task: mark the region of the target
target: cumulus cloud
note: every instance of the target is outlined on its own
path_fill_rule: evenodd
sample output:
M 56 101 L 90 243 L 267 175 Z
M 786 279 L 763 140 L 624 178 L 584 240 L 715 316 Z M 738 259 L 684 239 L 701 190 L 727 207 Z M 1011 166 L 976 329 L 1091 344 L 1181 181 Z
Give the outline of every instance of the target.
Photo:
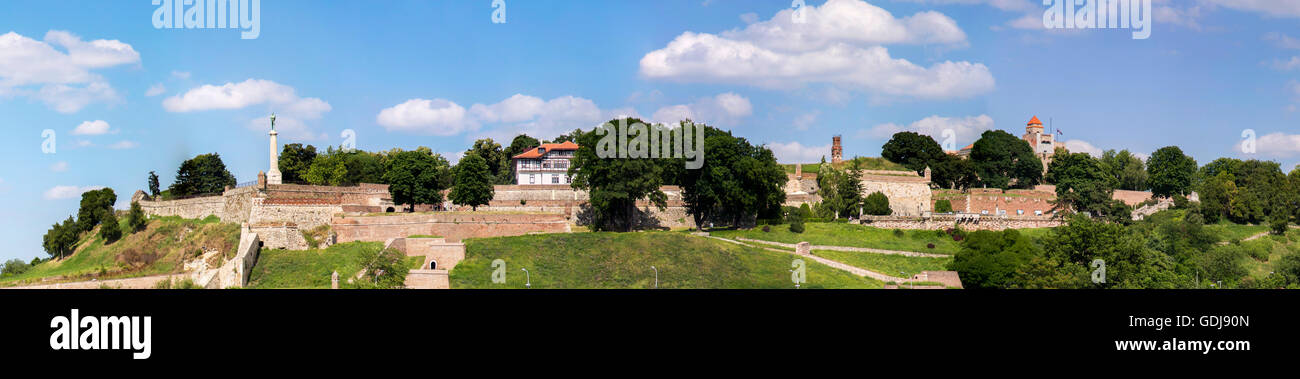
M 1202 3 L 1215 5 L 1240 11 L 1255 12 L 1271 17 L 1280 17 L 1285 18 L 1300 17 L 1300 0 L 1201 0 Z
M 1288 134 L 1280 132 L 1276 132 L 1257 137 L 1255 149 L 1257 153 L 1273 157 L 1283 157 L 1287 158 L 1300 155 L 1300 135 L 1296 134 Z M 1234 150 L 1239 152 L 1243 151 L 1241 146 L 1244 142 L 1239 142 L 1234 146 Z
M 1072 140 L 1064 141 L 1065 148 L 1072 153 L 1078 153 L 1080 152 L 1087 153 L 1095 157 L 1100 157 L 1104 151 L 1088 142 L 1081 140 L 1076 139 Z
M 70 113 L 78 111 L 91 103 L 100 102 L 110 103 L 120 101 L 120 97 L 102 76 L 91 70 L 140 62 L 140 55 L 130 45 L 116 40 L 101 40 L 85 41 L 70 32 L 51 30 L 40 41 L 12 32 L 0 35 L 0 92 L 25 95 L 44 102 L 49 107 L 61 113 Z
M 476 130 L 479 126 L 468 116 L 465 108 L 453 102 L 443 99 L 412 99 L 405 102 L 389 108 L 384 109 L 376 116 L 376 122 L 387 130 L 392 131 L 401 131 L 444 136 L 458 134 L 467 130 Z
M 100 120 L 95 120 L 93 121 L 86 121 L 75 127 L 71 134 L 74 135 L 101 135 L 109 133 L 110 129 L 110 125 L 106 121 Z
M 819 146 L 805 146 L 798 142 L 780 143 L 782 142 L 773 142 L 766 145 L 771 149 L 779 163 L 811 163 L 818 162 L 824 157 L 829 156 L 831 149 L 831 144 Z
M 926 4 L 939 5 L 959 4 L 964 5 L 978 5 L 976 4 L 988 5 L 1001 10 L 1008 11 L 1025 11 L 1037 9 L 1041 9 L 1041 7 L 1037 6 L 1034 1 L 1028 0 L 895 0 L 897 1 Z
M 330 104 L 318 98 L 303 98 L 297 95 L 296 90 L 292 87 L 268 80 L 258 79 L 249 79 L 239 83 L 228 82 L 221 85 L 203 85 L 163 100 L 162 104 L 165 110 L 176 113 L 182 113 L 202 111 L 243 109 L 252 106 L 265 106 L 277 114 L 276 127 L 277 131 L 289 138 L 310 139 L 324 138 L 324 134 L 314 132 L 304 121 L 320 119 L 323 114 L 332 110 Z M 249 120 L 248 129 L 260 131 L 270 131 L 270 122 L 266 116 L 260 115 Z
M 993 119 L 987 115 L 960 117 L 946 117 L 933 115 L 904 126 L 893 123 L 888 123 L 876 125 L 864 134 L 860 132 L 858 136 L 880 139 L 887 139 L 899 132 L 908 131 L 930 136 L 946 150 L 957 150 L 978 139 L 984 131 L 993 129 L 994 125 Z M 945 131 L 952 131 L 951 135 L 945 135 Z
M 700 99 L 690 104 L 681 104 L 662 107 L 652 114 L 652 122 L 668 124 L 675 124 L 680 121 L 688 119 L 698 122 L 725 128 L 733 127 L 743 118 L 752 115 L 753 109 L 752 105 L 748 99 L 732 92 L 727 92 L 712 97 Z
M 992 91 L 994 84 L 992 74 L 984 64 L 946 61 L 923 67 L 890 55 L 884 44 L 936 44 L 962 46 L 966 44 L 966 36 L 951 18 L 936 12 L 924 12 L 898 19 L 887 11 L 859 0 L 831 0 L 819 7 L 805 6 L 806 22 L 795 23 L 792 9 L 782 10 L 770 19 L 751 24 L 744 28 L 715 34 L 684 32 L 663 48 L 649 52 L 640 60 L 640 74 L 646 78 L 688 82 L 704 82 L 751 85 L 767 88 L 791 89 L 810 84 L 826 84 L 879 94 L 934 98 L 968 97 Z
M 60 200 L 78 198 L 82 193 L 90 191 L 106 188 L 102 186 L 91 186 L 81 187 L 69 185 L 57 185 L 44 192 L 43 197 L 47 200 Z

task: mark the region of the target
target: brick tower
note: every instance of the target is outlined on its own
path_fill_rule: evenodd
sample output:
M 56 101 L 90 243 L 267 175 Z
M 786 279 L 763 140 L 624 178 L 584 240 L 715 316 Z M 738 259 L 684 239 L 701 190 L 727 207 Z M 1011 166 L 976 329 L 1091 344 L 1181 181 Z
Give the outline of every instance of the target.
M 842 136 L 838 135 L 833 136 L 833 141 L 831 155 L 831 162 L 834 164 L 838 164 L 842 162 L 842 152 L 841 137 Z

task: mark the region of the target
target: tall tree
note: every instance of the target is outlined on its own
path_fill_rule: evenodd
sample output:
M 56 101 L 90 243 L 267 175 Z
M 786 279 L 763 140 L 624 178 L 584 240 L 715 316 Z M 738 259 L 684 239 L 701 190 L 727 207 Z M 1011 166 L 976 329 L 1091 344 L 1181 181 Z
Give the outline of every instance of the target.
M 984 132 L 979 140 L 974 143 L 970 157 L 974 164 L 981 184 L 990 187 L 1005 189 L 1010 188 L 1031 188 L 1041 182 L 1043 165 L 1041 161 L 1033 152 L 1028 143 L 1002 130 L 990 130 Z
M 578 137 L 579 136 L 584 133 L 582 129 L 576 129 L 566 134 L 562 134 L 553 139 L 548 142 L 550 143 L 576 142 Z
M 197 156 L 182 163 L 177 171 L 176 179 L 169 189 L 172 196 L 184 196 L 222 193 L 226 186 L 233 186 L 237 184 L 234 177 L 226 168 L 219 155 L 214 153 Z
M 1139 158 L 1127 150 L 1116 151 L 1112 149 L 1105 151 L 1100 159 L 1101 165 L 1109 177 L 1113 179 L 1117 189 L 1140 191 L 1147 190 L 1147 174 L 1144 162 Z
M 476 140 L 470 149 L 466 151 L 466 155 L 472 154 L 477 155 L 483 158 L 494 178 L 494 182 L 498 184 L 509 184 L 513 182 L 513 178 L 511 178 L 510 162 L 510 156 L 507 156 L 501 145 L 497 143 L 490 138 Z
M 704 126 L 704 161 L 701 169 L 676 171 L 684 164 L 684 160 L 665 160 L 670 166 L 662 169 L 679 175 L 687 210 L 693 217 L 697 227 L 702 228 L 706 221 L 735 225 L 742 225 L 762 214 L 770 214 L 773 208 L 778 208 L 785 198 L 783 187 L 787 178 L 782 167 L 778 164 L 771 150 L 765 147 L 752 145 L 747 140 L 710 126 Z M 688 123 L 679 124 L 687 128 Z
M 293 144 L 285 144 L 278 159 L 278 165 L 279 169 L 282 173 L 282 181 L 291 183 L 303 182 L 313 162 L 317 156 L 317 152 L 315 147 L 311 145 L 304 146 L 298 142 Z
M 404 151 L 392 155 L 388 157 L 382 180 L 389 185 L 389 191 L 395 204 L 407 204 L 412 212 L 416 204 L 440 204 L 443 200 L 442 191 L 446 188 L 440 176 L 449 174 L 446 168 L 440 166 L 438 157 L 419 151 Z
M 79 237 L 80 230 L 72 216 L 69 216 L 69 218 L 60 223 L 54 224 L 43 237 L 43 249 L 54 258 L 62 258 L 68 256 L 75 250 Z
M 130 233 L 138 232 L 145 229 L 147 225 L 147 220 L 139 203 L 137 202 L 132 202 L 127 218 Z
M 1112 197 L 1116 180 L 1107 173 L 1102 163 L 1085 153 L 1073 153 L 1055 157 L 1049 167 L 1047 180 L 1056 184 L 1057 208 L 1071 209 L 1078 212 L 1087 212 L 1091 214 L 1111 217 L 1117 221 L 1129 215 L 1112 214 L 1115 210 Z
M 116 203 L 117 197 L 114 191 L 110 188 L 104 188 L 102 189 L 83 192 L 78 211 L 78 219 L 76 224 L 79 232 L 89 231 L 97 225 L 100 225 L 104 209 L 110 209 Z
M 1157 150 L 1150 157 L 1147 164 L 1149 176 L 1148 182 L 1154 195 L 1158 197 L 1169 197 L 1175 195 L 1186 195 L 1190 193 L 1193 179 L 1197 171 L 1197 164 L 1194 159 L 1184 154 L 1178 146 L 1168 146 Z
M 898 132 L 882 147 L 881 156 L 889 161 L 900 164 L 921 174 L 928 167 L 934 167 L 947 156 L 939 144 L 927 135 L 923 135 L 913 132 Z
M 156 198 L 159 196 L 160 192 L 159 178 L 154 171 L 150 171 L 148 179 L 148 188 L 150 192 L 150 198 Z
M 954 189 L 964 190 L 971 187 L 979 181 L 974 163 L 970 160 L 946 154 L 943 158 L 936 162 L 932 168 L 932 184 L 939 188 Z
M 452 202 L 458 205 L 470 205 L 475 212 L 478 206 L 489 204 L 494 196 L 494 187 L 492 183 L 493 178 L 485 161 L 480 156 L 472 154 L 466 154 L 454 168 L 456 182 L 449 195 Z
M 578 141 L 579 149 L 575 154 L 568 172 L 574 178 L 571 187 L 588 191 L 593 216 L 591 225 L 592 229 L 626 231 L 633 228 L 637 200 L 645 199 L 660 209 L 666 208 L 666 195 L 661 190 L 662 180 L 662 168 L 651 159 L 617 159 L 618 152 L 628 146 L 621 146 L 616 142 L 620 131 L 610 126 L 623 122 L 627 125 L 644 124 L 642 120 L 629 118 L 623 121 L 613 120 L 579 137 Z
M 119 221 L 116 216 L 115 211 L 111 208 L 102 211 L 101 222 L 99 233 L 100 237 L 104 239 L 106 244 L 110 244 L 117 241 L 122 237 L 122 233 Z

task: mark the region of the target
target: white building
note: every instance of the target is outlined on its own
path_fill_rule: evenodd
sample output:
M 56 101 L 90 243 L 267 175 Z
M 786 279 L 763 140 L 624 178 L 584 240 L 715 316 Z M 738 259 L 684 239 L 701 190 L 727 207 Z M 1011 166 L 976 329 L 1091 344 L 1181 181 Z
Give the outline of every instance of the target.
M 516 175 L 516 184 L 523 185 L 569 185 L 573 180 L 568 174 L 570 162 L 579 146 L 573 142 L 565 142 L 557 144 L 544 144 L 512 157 Z

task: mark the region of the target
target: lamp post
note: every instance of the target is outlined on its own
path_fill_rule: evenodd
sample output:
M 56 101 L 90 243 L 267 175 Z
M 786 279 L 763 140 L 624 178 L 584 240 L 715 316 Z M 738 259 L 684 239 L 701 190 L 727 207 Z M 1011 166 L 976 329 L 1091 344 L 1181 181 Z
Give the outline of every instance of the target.
M 658 272 L 656 267 L 652 265 L 652 266 L 649 267 L 653 270 L 654 270 L 655 275 L 654 288 L 657 289 L 658 281 Z
M 529 271 L 525 268 L 520 269 L 526 273 L 526 288 L 531 288 L 530 275 Z
M 800 282 L 796 280 L 795 283 L 795 288 L 798 289 L 800 288 Z M 793 275 L 794 271 L 793 269 L 792 269 L 787 271 L 791 272 Z

